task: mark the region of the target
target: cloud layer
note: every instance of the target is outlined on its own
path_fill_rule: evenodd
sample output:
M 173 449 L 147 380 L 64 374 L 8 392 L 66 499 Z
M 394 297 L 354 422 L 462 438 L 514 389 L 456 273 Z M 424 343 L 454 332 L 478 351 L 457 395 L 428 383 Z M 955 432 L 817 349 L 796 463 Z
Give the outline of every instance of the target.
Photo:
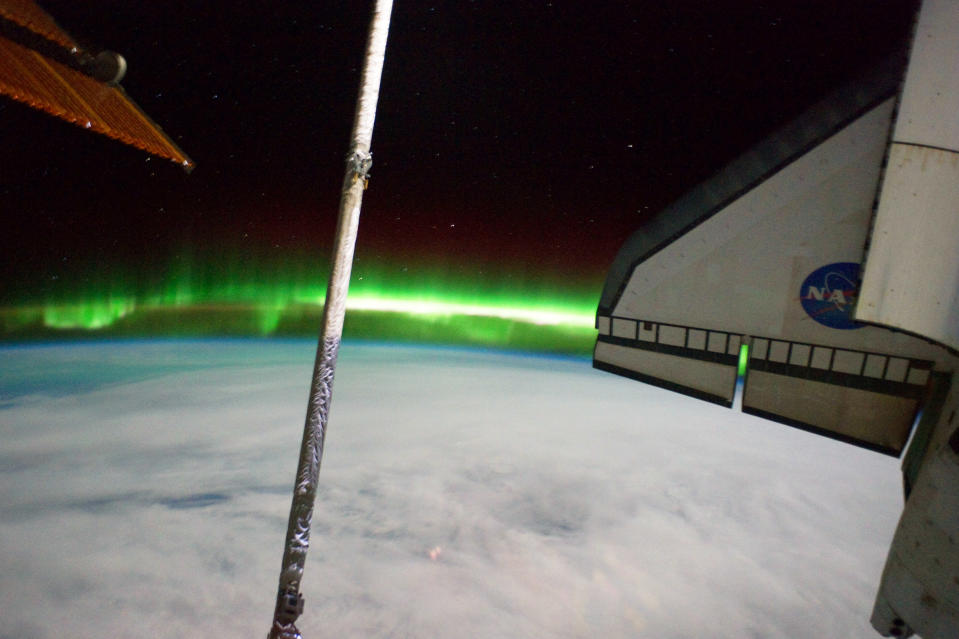
M 306 612 L 299 625 L 306 636 L 429 637 L 873 637 L 867 618 L 902 502 L 897 461 L 593 370 L 585 361 L 426 348 L 346 344 L 342 350 L 305 580 Z M 0 357 L 0 638 L 265 636 L 270 621 L 312 360 L 310 342 L 237 342 L 138 343 L 5 349 Z

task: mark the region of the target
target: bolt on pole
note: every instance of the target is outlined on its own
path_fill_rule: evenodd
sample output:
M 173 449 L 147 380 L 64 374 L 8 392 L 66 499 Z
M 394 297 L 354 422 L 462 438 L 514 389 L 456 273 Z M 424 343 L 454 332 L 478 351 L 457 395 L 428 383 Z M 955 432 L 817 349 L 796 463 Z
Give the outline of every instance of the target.
M 331 399 L 334 374 L 341 337 L 363 192 L 367 182 L 367 174 L 372 162 L 370 148 L 392 6 L 392 0 L 376 0 L 371 21 L 363 70 L 346 169 L 342 188 L 334 250 L 314 368 L 282 562 L 275 613 L 268 639 L 303 639 L 294 622 L 303 611 L 303 599 L 300 589 L 310 537 L 310 529 Z

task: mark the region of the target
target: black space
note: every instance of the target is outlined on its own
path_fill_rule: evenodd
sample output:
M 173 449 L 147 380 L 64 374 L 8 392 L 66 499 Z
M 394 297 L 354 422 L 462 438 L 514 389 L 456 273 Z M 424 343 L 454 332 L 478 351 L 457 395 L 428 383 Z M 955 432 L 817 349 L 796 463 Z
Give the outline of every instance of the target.
M 461 2 L 396 2 L 373 144 L 374 165 L 361 225 L 358 259 L 501 263 L 562 277 L 580 274 L 600 280 L 620 244 L 650 215 L 835 87 L 903 45 L 911 27 L 915 3 L 807 1 Z M 330 244 L 371 3 L 153 2 L 60 0 L 40 2 L 69 33 L 92 50 L 114 49 L 129 60 L 125 90 L 198 164 L 193 174 L 2 98 L 0 170 L 4 228 L 2 268 L 5 294 L 11 301 L 45 289 L 50 273 L 113 265 L 150 270 L 185 250 L 211 255 L 226 249 L 266 256 L 324 251 Z

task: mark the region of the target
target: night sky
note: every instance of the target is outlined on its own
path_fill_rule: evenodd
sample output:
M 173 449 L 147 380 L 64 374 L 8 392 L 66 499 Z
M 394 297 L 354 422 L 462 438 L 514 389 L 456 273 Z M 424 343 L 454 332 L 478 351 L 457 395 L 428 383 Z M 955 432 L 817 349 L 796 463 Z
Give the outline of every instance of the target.
M 467 299 L 555 301 L 583 313 L 595 308 L 606 270 L 622 242 L 651 215 L 829 91 L 903 44 L 911 27 L 913 3 L 772 0 L 765 2 L 399 2 L 395 4 L 372 149 L 374 162 L 361 220 L 353 288 Z M 324 285 L 371 3 L 131 2 L 48 1 L 40 3 L 82 44 L 121 51 L 130 66 L 123 84 L 129 95 L 197 162 L 193 173 L 3 99 L 0 103 L 0 188 L 4 223 L 1 260 L 5 338 L 18 337 L 10 309 L 115 297 L 176 300 L 185 305 L 258 302 L 262 287 Z

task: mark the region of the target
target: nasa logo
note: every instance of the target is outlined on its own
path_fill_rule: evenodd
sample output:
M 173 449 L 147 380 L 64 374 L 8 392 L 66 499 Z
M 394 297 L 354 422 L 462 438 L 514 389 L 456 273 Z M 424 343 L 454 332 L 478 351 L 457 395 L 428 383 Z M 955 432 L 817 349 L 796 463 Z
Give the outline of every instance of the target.
M 800 293 L 800 301 L 805 312 L 817 322 L 831 328 L 848 330 L 860 328 L 864 325 L 854 321 L 852 316 L 858 294 L 860 263 L 842 262 L 825 265 L 815 270 L 806 277 L 801 286 Z

